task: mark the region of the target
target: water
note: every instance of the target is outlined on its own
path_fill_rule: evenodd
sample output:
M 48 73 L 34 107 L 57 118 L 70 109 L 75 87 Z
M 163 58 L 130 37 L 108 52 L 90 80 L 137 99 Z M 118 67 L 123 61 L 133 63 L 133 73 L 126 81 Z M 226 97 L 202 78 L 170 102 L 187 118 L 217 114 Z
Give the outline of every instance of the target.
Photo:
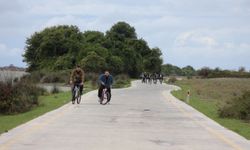
M 14 80 L 15 78 L 19 78 L 29 73 L 22 71 L 14 71 L 0 70 L 0 81 L 5 81 L 3 82 L 10 80 Z

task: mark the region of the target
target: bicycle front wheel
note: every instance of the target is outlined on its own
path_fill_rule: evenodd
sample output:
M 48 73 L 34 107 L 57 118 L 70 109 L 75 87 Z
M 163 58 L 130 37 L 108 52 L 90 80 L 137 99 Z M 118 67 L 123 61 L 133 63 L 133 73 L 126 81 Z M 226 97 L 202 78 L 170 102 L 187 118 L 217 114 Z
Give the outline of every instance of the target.
M 76 96 L 77 104 L 80 104 L 81 100 L 81 95 L 79 91 L 78 90 L 77 98 Z

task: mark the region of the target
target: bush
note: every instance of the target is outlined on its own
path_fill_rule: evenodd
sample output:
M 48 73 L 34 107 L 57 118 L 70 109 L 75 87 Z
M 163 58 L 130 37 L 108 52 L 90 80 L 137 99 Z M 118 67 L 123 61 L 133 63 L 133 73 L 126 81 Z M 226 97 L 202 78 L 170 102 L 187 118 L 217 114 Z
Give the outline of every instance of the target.
M 5 114 L 10 114 L 24 112 L 29 110 L 34 106 L 39 104 L 38 101 L 38 97 L 42 92 L 41 88 L 35 87 L 37 86 L 33 84 L 27 80 L 23 80 L 25 79 L 22 80 L 17 82 L 18 83 L 4 82 L 0 82 L 0 92 L 1 90 L 0 97 L 0 113 Z
M 128 75 L 124 74 L 120 74 L 120 75 L 115 76 L 115 80 L 129 80 L 130 79 Z
M 44 74 L 40 79 L 40 82 L 43 83 L 69 83 L 70 75 L 70 71 L 68 70 L 64 71 L 54 72 Z
M 176 77 L 172 76 L 174 77 L 170 77 L 168 80 L 168 83 L 175 83 L 177 81 Z
M 95 73 L 87 72 L 89 73 L 85 73 L 85 81 L 93 81 L 94 79 L 96 82 L 99 76 L 99 74 Z
M 53 85 L 51 92 L 52 94 L 59 93 L 60 92 L 59 88 L 55 85 Z
M 121 88 L 125 87 L 130 84 L 130 77 L 129 79 L 128 75 L 124 74 L 121 74 L 114 77 L 114 83 L 113 88 Z
M 226 103 L 220 105 L 219 110 L 219 116 L 222 117 L 227 117 L 239 119 L 248 120 L 249 122 L 250 118 L 250 91 L 245 91 L 241 96 L 226 102 Z

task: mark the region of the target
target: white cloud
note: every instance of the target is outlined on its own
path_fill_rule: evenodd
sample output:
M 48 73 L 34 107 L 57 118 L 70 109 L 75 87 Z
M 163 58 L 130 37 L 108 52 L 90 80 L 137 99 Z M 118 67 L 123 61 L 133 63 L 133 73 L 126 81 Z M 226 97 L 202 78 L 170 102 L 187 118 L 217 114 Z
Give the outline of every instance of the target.
M 23 50 L 22 50 L 19 48 L 10 48 L 4 44 L 0 43 L 0 66 L 6 66 L 12 64 L 18 64 L 24 66 L 26 65 L 22 62 L 23 57 L 22 59 L 22 56 Z
M 16 56 L 20 56 L 18 55 L 22 54 L 23 51 L 21 49 L 17 48 L 10 48 L 8 47 L 4 44 L 0 43 L 0 53 L 2 58 L 5 58 L 7 56 L 12 56 L 10 57 Z
M 218 45 L 218 44 L 214 37 L 210 36 L 211 35 L 206 35 L 206 34 L 199 31 L 190 31 L 182 33 L 178 36 L 177 37 L 175 41 L 175 45 L 179 47 L 183 47 L 192 45 L 194 47 L 214 47 Z
M 27 0 L 15 0 L 11 1 L 5 0 L 0 0 L 0 20 L 2 20 L 0 27 L 0 42 L 5 48 L 2 47 L 0 51 L 1 55 L 7 52 L 22 50 L 25 44 L 25 38 L 34 32 L 39 31 L 46 27 L 61 24 L 70 24 L 77 25 L 82 31 L 89 30 L 99 30 L 104 32 L 109 29 L 112 25 L 118 21 L 125 21 L 135 27 L 139 37 L 143 37 L 148 42 L 151 47 L 158 46 L 163 50 L 164 58 L 164 63 L 173 63 L 181 65 L 190 64 L 192 65 L 203 66 L 213 59 L 215 64 L 221 65 L 221 62 L 229 62 L 235 56 L 245 55 L 244 57 L 234 59 L 233 63 L 238 66 L 245 66 L 250 68 L 250 61 L 245 56 L 249 56 L 250 16 L 250 4 L 249 0 L 209 0 L 211 1 L 191 0 L 176 1 L 170 0 L 140 0 L 136 1 L 132 0 L 121 1 L 115 0 L 76 0 L 72 1 L 62 0 L 41 0 L 37 1 Z M 17 59 L 21 60 L 21 56 L 16 55 Z M 232 64 L 225 66 L 230 68 Z M 8 45 L 12 47 L 18 47 L 18 49 L 12 48 Z M 189 58 L 193 58 L 191 62 Z M 188 57 L 187 62 L 185 57 Z M 18 64 L 24 65 L 20 62 Z

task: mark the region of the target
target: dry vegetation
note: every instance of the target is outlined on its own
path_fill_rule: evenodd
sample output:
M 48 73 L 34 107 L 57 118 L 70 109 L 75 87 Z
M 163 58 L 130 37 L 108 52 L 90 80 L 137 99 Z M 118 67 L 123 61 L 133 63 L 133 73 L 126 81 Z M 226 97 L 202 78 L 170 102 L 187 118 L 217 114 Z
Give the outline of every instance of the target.
M 238 78 L 215 78 L 213 79 L 196 79 L 176 81 L 178 82 L 174 83 L 182 88 L 182 90 L 172 92 L 174 96 L 184 101 L 185 101 L 187 95 L 187 91 L 190 90 L 191 94 L 190 99 L 190 105 L 222 125 L 240 134 L 250 140 L 250 116 L 249 118 L 250 110 L 250 99 L 249 95 L 250 87 L 250 79 Z
M 250 90 L 250 79 L 230 78 L 216 78 L 214 79 L 199 79 L 185 80 L 181 81 L 182 83 L 180 84 L 185 85 L 192 85 L 191 90 L 191 94 L 197 95 L 201 100 L 217 101 L 218 102 L 229 100 L 239 96 L 241 96 L 243 91 Z

